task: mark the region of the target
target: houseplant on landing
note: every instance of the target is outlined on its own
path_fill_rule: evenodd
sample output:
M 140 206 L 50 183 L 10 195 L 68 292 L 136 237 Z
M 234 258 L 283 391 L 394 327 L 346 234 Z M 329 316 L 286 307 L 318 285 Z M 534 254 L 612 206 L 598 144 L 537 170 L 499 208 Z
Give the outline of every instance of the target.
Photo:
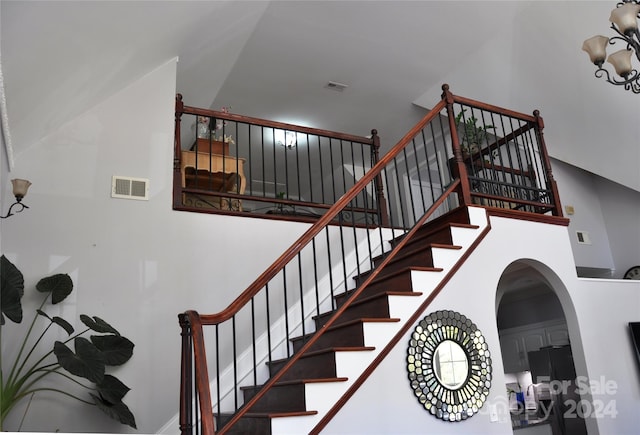
M 466 118 L 464 115 L 467 109 L 464 109 L 456 116 L 455 121 L 457 126 L 462 126 L 461 138 L 460 142 L 463 153 L 470 154 L 474 154 L 480 150 L 482 142 L 486 139 L 488 130 L 495 130 L 494 125 L 477 125 L 479 120 L 472 114 L 470 117 Z
M 61 317 L 48 315 L 43 308 L 50 294 L 52 305 L 62 302 L 73 290 L 73 283 L 68 274 L 56 274 L 39 280 L 35 288 L 45 296 L 27 330 L 13 364 L 6 367 L 0 348 L 0 405 L 1 410 L 0 431 L 6 418 L 17 403 L 41 391 L 55 392 L 78 400 L 86 404 L 96 406 L 112 418 L 136 429 L 135 417 L 122 400 L 130 389 L 114 376 L 106 373 L 106 367 L 122 365 L 132 357 L 134 344 L 101 318 L 94 316 L 80 315 L 80 321 L 87 327 L 77 333 L 71 324 Z M 0 293 L 1 299 L 0 340 L 6 318 L 17 324 L 22 322 L 23 315 L 21 302 L 24 294 L 24 278 L 18 268 L 3 255 L 0 258 Z M 89 397 L 83 398 L 59 388 L 37 386 L 42 379 L 54 375 L 72 382 L 75 386 L 89 390 Z M 63 341 L 56 341 L 52 349 L 46 350 L 43 338 L 52 327 L 61 327 L 69 337 Z M 36 330 L 38 320 L 47 322 L 38 337 L 31 336 Z M 75 352 L 66 345 L 73 340 Z M 91 331 L 95 333 L 88 338 L 84 336 Z

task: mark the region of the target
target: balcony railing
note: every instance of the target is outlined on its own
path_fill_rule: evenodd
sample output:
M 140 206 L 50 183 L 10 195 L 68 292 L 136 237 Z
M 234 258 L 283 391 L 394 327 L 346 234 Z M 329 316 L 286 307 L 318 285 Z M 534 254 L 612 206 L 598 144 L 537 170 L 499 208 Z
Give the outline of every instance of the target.
M 530 116 L 452 95 L 445 84 L 442 100 L 343 195 L 289 248 L 224 310 L 218 313 L 201 315 L 193 310 L 179 315 L 183 338 L 182 345 L 181 411 L 180 424 L 182 433 L 224 434 L 231 429 L 321 336 L 363 291 L 423 224 L 460 206 L 479 205 L 497 209 L 509 209 L 517 215 L 562 214 L 542 135 L 542 120 L 537 113 Z M 366 222 L 383 222 L 381 210 L 390 210 L 388 225 L 362 225 L 360 216 L 348 211 L 357 208 L 376 210 L 376 218 Z M 242 397 L 241 386 L 264 384 L 262 389 L 246 401 Z M 315 331 L 314 317 L 335 310 L 319 332 Z M 287 359 L 278 372 L 270 374 L 266 365 L 280 359 Z M 372 206 L 378 187 L 384 185 L 388 196 Z M 348 291 L 352 294 L 340 307 L 336 307 L 334 296 Z M 306 342 L 294 352 L 291 337 L 304 336 Z M 366 279 L 356 285 L 352 277 L 370 271 Z M 399 235 L 406 236 L 390 250 L 388 242 Z M 375 267 L 372 259 L 381 256 Z
M 273 218 L 291 218 L 314 221 L 321 216 L 373 166 L 378 158 L 379 141 L 375 129 L 370 138 L 293 125 L 218 111 L 190 107 L 183 104 L 181 95 L 176 95 L 175 172 L 174 209 Z M 361 224 L 377 224 L 379 216 L 378 205 L 383 194 L 380 186 L 374 186 L 370 190 L 362 192 L 345 213 L 352 213 Z

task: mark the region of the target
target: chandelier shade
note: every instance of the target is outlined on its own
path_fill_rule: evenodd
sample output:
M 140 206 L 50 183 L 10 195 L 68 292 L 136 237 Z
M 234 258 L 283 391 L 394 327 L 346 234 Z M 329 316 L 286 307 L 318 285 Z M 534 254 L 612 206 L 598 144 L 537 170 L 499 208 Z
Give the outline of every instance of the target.
M 630 3 L 626 3 L 611 11 L 610 20 L 616 27 L 618 31 L 624 34 L 630 33 L 638 29 L 637 17 L 640 12 L 640 4 Z
M 605 61 L 606 57 L 606 47 L 609 42 L 609 38 L 601 35 L 597 35 L 588 39 L 584 41 L 582 49 L 588 53 L 590 58 L 591 62 L 597 65 L 601 65 Z
M 627 77 L 632 69 L 631 58 L 632 52 L 631 50 L 623 49 L 612 54 L 608 57 L 607 61 L 612 64 L 617 74 L 622 77 Z

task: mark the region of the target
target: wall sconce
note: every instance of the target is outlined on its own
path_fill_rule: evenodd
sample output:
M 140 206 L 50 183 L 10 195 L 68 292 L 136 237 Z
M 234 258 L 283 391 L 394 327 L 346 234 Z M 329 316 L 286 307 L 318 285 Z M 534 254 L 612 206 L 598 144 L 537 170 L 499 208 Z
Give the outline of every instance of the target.
M 280 146 L 284 146 L 289 149 L 291 149 L 297 146 L 297 142 L 296 133 L 292 131 L 288 131 L 276 130 L 275 133 L 276 143 Z
M 14 179 L 10 181 L 12 181 L 13 189 L 13 193 L 17 201 L 11 205 L 6 216 L 0 216 L 3 219 L 8 217 L 14 214 L 12 210 L 16 205 L 21 207 L 14 212 L 18 213 L 29 207 L 25 205 L 21 202 L 24 197 L 27 193 L 29 187 L 32 183 L 30 181 L 22 179 Z

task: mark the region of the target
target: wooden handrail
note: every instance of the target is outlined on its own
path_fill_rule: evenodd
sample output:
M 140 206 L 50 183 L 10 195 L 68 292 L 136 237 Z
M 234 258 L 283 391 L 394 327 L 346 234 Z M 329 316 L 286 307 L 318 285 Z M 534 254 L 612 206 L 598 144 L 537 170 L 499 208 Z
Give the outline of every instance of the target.
M 537 121 L 535 114 L 534 116 L 523 113 L 507 109 L 501 107 L 486 103 L 477 101 L 472 99 L 452 94 L 453 102 L 475 107 L 482 110 L 487 110 L 485 111 L 500 113 L 509 117 L 517 118 L 529 122 L 536 123 Z M 448 91 L 448 85 L 443 85 L 443 89 L 446 86 Z
M 318 332 L 329 329 L 335 322 L 350 306 L 350 301 L 356 300 L 357 298 L 364 290 L 378 275 L 385 266 L 392 261 L 398 252 L 408 243 L 411 238 L 428 219 L 458 187 L 461 181 L 457 179 L 447 188 L 439 198 L 416 223 L 410 231 L 396 244 L 392 250 L 372 272 L 367 277 L 350 296 L 349 300 L 339 307 L 330 318 L 326 321 Z M 285 363 L 275 375 L 271 376 L 258 392 L 249 401 L 244 404 L 243 409 L 247 410 L 261 399 L 271 386 L 278 382 L 288 369 L 294 365 L 306 351 L 312 347 L 320 338 L 321 334 L 316 333 Z M 222 434 L 242 417 L 242 410 L 233 416 L 221 430 L 220 433 Z
M 194 331 L 194 349 L 196 371 L 198 375 L 197 385 L 201 398 L 206 398 L 206 404 L 200 403 L 201 412 L 212 414 L 211 395 L 208 381 L 206 355 L 202 338 L 202 325 L 213 325 L 221 323 L 229 319 L 234 315 L 245 305 L 281 270 L 321 231 L 352 201 L 355 196 L 377 177 L 382 171 L 404 148 L 421 129 L 434 119 L 445 106 L 445 102 L 441 100 L 423 120 L 412 129 L 382 158 L 346 193 L 300 237 L 267 269 L 224 310 L 216 314 L 199 314 L 194 311 L 189 311 L 189 320 L 197 321 Z M 308 349 L 317 339 L 319 335 L 314 335 L 287 363 L 280 371 L 270 378 L 260 391 L 245 404 L 243 409 L 248 409 L 261 398 L 265 391 L 279 379 L 286 369 L 295 363 L 304 350 Z M 210 420 L 202 420 L 203 434 L 215 434 L 212 415 Z M 219 432 L 223 433 L 242 417 L 242 411 L 233 416 Z M 459 180 L 451 185 L 447 192 L 453 191 L 459 184 Z M 325 329 L 334 322 L 330 319 L 321 329 Z M 370 281 L 378 274 L 374 271 L 369 277 Z M 437 203 L 439 205 L 445 200 L 441 198 Z M 383 265 L 393 257 L 389 256 Z M 199 339 L 202 345 L 195 345 Z M 196 329 L 200 329 L 197 333 L 199 338 L 196 337 Z M 336 316 L 343 312 L 339 310 Z
M 209 117 L 219 119 L 233 121 L 240 123 L 251 124 L 256 124 L 267 127 L 284 130 L 289 130 L 319 136 L 330 137 L 347 141 L 362 143 L 374 146 L 373 138 L 343 133 L 303 126 L 242 115 L 206 109 L 187 106 L 182 103 L 182 94 L 176 94 L 176 100 L 179 105 L 181 114 L 183 113 Z M 178 111 L 178 104 L 176 108 Z
M 410 141 L 422 128 L 438 115 L 439 111 L 444 108 L 445 103 L 441 101 L 432 109 L 431 113 L 412 129 L 384 156 L 346 193 L 302 235 L 266 270 L 223 311 L 215 314 L 201 314 L 200 318 L 203 325 L 210 325 L 217 324 L 229 319 L 256 294 L 263 287 L 290 261 L 297 255 L 304 246 L 308 243 L 334 219 L 342 209 L 346 207 L 382 170 Z

